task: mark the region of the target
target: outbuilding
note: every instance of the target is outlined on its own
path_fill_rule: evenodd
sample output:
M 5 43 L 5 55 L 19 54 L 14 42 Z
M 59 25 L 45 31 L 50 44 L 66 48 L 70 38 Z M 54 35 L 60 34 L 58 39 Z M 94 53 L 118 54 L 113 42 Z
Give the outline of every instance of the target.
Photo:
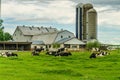
M 15 42 L 13 41 L 9 42 L 5 41 L 1 41 L 0 44 L 0 50 L 30 50 L 31 48 L 31 42 Z

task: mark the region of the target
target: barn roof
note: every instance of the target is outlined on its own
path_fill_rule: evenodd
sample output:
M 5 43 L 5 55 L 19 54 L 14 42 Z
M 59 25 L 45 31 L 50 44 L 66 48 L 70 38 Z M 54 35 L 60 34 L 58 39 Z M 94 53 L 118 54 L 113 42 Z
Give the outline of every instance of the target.
M 42 41 L 32 41 L 32 44 L 44 44 L 44 42 Z
M 67 31 L 67 30 L 61 30 L 63 31 L 58 31 L 54 32 L 41 34 L 37 35 L 35 35 L 32 37 L 32 41 L 36 40 L 40 40 L 44 42 L 46 44 L 51 44 L 55 42 L 56 38 L 59 34 L 60 33 Z M 70 32 L 70 33 L 71 33 L 72 32 Z M 69 32 L 69 31 L 68 31 L 68 32 Z
M 30 26 L 32 27 L 28 26 L 17 26 L 16 30 L 17 29 L 19 29 L 23 34 L 24 35 L 34 35 L 46 33 L 59 31 L 55 28 L 50 27 L 46 27 L 40 26 L 42 27 L 38 27 Z
M 67 44 L 74 44 L 85 45 L 85 43 L 81 41 L 74 37 L 72 38 L 64 38 L 58 41 L 57 42 L 57 43 L 62 44 L 62 43 Z
M 72 38 L 64 38 L 56 42 L 57 43 L 61 44 L 71 39 Z

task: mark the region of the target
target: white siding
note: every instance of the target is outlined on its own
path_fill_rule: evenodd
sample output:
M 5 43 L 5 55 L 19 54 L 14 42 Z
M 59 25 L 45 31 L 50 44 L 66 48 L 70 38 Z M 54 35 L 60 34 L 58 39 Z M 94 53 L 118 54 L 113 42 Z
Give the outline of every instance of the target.
M 81 41 L 75 38 L 72 39 L 64 43 L 65 44 L 76 44 L 81 45 L 86 44 Z
M 56 42 L 64 38 L 70 38 L 75 37 L 73 33 L 70 32 L 65 30 L 65 31 L 58 33 L 57 38 L 56 36 L 55 42 Z
M 57 33 L 52 33 L 54 34 L 51 33 L 49 34 L 45 34 L 34 36 L 32 37 L 32 41 L 37 41 L 35 40 L 40 41 L 42 41 L 46 44 L 52 44 L 54 42 L 55 38 L 57 35 Z
M 24 42 L 29 41 L 31 40 L 31 36 L 24 36 L 21 31 L 17 28 L 14 34 L 13 33 L 13 37 L 14 41 L 19 41 L 21 42 L 26 41 Z

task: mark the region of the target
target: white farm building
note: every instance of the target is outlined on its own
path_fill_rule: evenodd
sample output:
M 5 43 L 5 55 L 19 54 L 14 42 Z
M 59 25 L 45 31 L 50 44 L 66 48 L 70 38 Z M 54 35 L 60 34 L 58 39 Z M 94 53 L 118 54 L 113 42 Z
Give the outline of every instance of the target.
M 76 36 L 71 32 L 67 30 L 60 30 L 60 31 L 55 28 L 49 27 L 35 27 L 31 26 L 33 27 L 25 26 L 17 26 L 17 27 L 13 35 L 13 40 L 19 42 L 32 42 L 31 48 L 34 48 L 36 46 L 38 47 L 51 48 L 53 43 L 59 43 L 60 45 L 60 47 L 65 47 L 70 49 L 73 48 L 78 49 L 85 45 L 85 43 L 81 41 L 74 37 Z

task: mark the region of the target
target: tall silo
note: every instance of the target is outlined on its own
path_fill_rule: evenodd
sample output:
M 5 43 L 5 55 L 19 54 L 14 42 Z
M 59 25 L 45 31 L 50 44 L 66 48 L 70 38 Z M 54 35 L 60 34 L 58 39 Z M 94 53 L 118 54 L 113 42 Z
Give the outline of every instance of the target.
M 83 6 L 83 23 L 82 21 L 83 25 L 83 28 L 84 26 L 83 31 L 83 40 L 86 40 L 87 38 L 87 34 L 86 29 L 87 31 L 86 25 L 87 27 L 86 22 L 87 24 L 87 18 L 86 20 L 87 16 L 87 12 L 88 10 L 93 8 L 93 5 L 89 3 L 85 4 Z
M 82 14 L 83 16 L 83 5 L 84 4 L 80 3 L 76 6 L 76 37 L 81 40 L 82 40 L 83 29 L 82 31 L 83 27 L 83 22 L 82 24 L 83 20 L 82 21 L 83 17 Z
M 90 39 L 97 39 L 97 13 L 95 9 L 91 9 L 87 11 L 87 37 L 88 41 Z

